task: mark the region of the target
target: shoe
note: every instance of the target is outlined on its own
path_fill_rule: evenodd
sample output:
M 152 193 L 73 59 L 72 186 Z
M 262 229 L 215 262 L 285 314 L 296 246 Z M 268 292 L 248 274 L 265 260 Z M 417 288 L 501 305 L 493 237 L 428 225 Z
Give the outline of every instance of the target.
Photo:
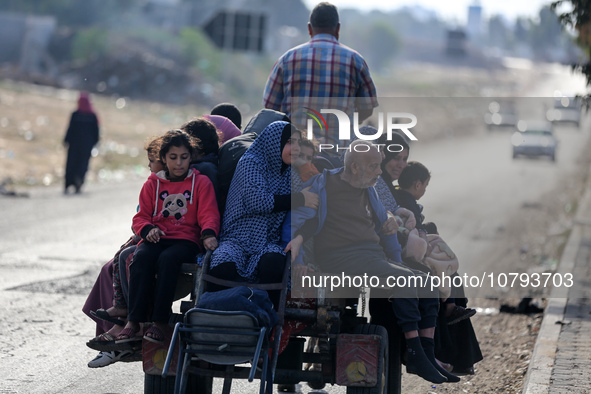
M 121 326 L 125 326 L 126 322 L 116 317 L 111 317 L 105 309 L 99 309 L 95 311 L 89 311 L 92 316 L 97 318 L 111 323 L 117 325 Z
M 87 342 L 86 345 L 92 349 L 102 351 L 106 350 L 105 346 L 109 346 L 115 344 L 115 337 L 109 333 L 105 332 Z
M 139 329 L 136 331 L 131 328 L 124 328 L 115 339 L 115 344 L 124 344 L 129 343 L 140 342 L 141 344 L 142 338 L 143 337 L 136 335 L 139 331 Z
M 313 389 L 316 390 L 320 390 L 324 389 L 325 385 L 325 383 L 308 382 L 308 386 Z
M 469 308 L 465 308 L 456 305 L 452 310 L 449 316 L 446 317 L 447 325 L 452 325 L 469 318 L 476 314 L 476 310 Z
M 448 363 L 443 362 L 437 359 L 436 360 L 438 364 L 438 365 L 446 371 L 450 373 L 452 373 L 453 369 L 454 369 L 453 365 L 452 365 Z
M 142 346 L 141 337 L 136 337 L 137 341 L 131 341 L 120 343 L 117 342 L 115 337 L 111 333 L 106 332 L 88 341 L 86 344 L 89 348 L 102 352 L 125 351 L 140 351 Z
M 473 366 L 462 368 L 456 368 L 455 366 L 452 372 L 453 373 L 456 375 L 474 375 L 475 373 L 474 367 Z
M 277 391 L 280 392 L 285 392 L 292 393 L 296 392 L 296 385 L 294 384 L 279 384 L 277 387 Z
M 143 355 L 141 349 L 133 349 L 131 354 L 128 355 L 123 357 L 118 361 L 122 362 L 132 362 L 143 361 Z
M 88 364 L 88 368 L 98 368 L 107 366 L 116 362 L 121 361 L 125 358 L 132 356 L 135 352 L 128 350 L 123 351 L 114 351 L 106 352 L 102 351 L 92 360 Z
M 158 327 L 154 325 L 148 329 L 145 333 L 143 337 L 146 340 L 153 343 L 161 345 L 164 344 L 165 339 L 165 335 L 163 331 Z
M 131 341 L 119 343 L 115 341 L 109 342 L 88 342 L 87 345 L 91 349 L 103 352 L 122 351 L 141 351 L 142 347 L 142 341 L 140 336 Z

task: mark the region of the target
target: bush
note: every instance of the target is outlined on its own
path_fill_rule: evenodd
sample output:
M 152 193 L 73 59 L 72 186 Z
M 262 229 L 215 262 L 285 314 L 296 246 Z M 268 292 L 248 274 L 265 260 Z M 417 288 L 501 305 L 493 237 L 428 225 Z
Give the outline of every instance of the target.
M 109 32 L 97 27 L 92 27 L 79 32 L 75 35 L 71 49 L 71 58 L 75 61 L 87 61 L 107 54 L 109 43 Z
M 209 77 L 216 79 L 220 78 L 220 73 L 222 69 L 222 57 L 219 49 L 217 49 L 205 34 L 192 28 L 185 28 L 181 30 L 180 35 L 183 56 L 196 68 Z

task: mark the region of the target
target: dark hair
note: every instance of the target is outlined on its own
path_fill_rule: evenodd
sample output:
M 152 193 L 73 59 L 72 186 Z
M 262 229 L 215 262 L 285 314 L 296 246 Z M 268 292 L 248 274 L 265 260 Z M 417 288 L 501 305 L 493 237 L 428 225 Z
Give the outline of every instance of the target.
M 330 30 L 334 30 L 338 27 L 339 21 L 339 16 L 338 11 L 336 6 L 330 3 L 326 2 L 321 2 L 315 6 L 311 12 L 309 21 L 312 28 L 317 29 Z
M 160 146 L 162 142 L 162 136 L 157 136 L 159 137 L 152 137 L 146 142 L 145 146 L 145 150 L 146 150 L 148 155 L 154 155 L 160 161 L 159 156 Z
M 212 122 L 203 118 L 196 118 L 180 126 L 181 130 L 185 131 L 193 137 L 199 140 L 200 147 L 199 152 L 205 155 L 212 153 L 217 155 L 219 147 L 220 133 Z
M 313 156 L 316 155 L 316 147 L 312 141 L 306 138 L 302 137 L 300 140 L 300 146 L 301 148 L 306 147 L 311 148 L 313 152 Z
M 387 133 L 381 134 L 383 135 L 379 137 L 378 142 L 379 144 L 383 144 L 386 146 L 383 150 L 385 155 L 385 159 L 383 160 L 383 164 L 385 164 L 391 160 L 397 157 L 401 151 L 395 151 L 393 152 L 386 148 L 390 145 L 400 145 L 404 151 L 405 150 L 410 151 L 408 142 L 402 135 L 396 132 L 392 132 L 391 139 L 388 139 Z
M 297 128 L 292 124 L 291 123 L 287 123 L 283 129 L 282 132 L 281 136 L 280 145 L 281 152 L 283 152 L 283 150 L 288 141 L 291 137 L 293 134 L 298 133 L 301 135 L 299 136 L 303 135 L 302 131 Z
M 398 181 L 399 186 L 403 189 L 407 189 L 411 187 L 416 181 L 424 182 L 429 179 L 431 175 L 428 169 L 424 165 L 419 162 L 414 161 L 410 161 L 403 170 L 400 175 Z
M 161 161 L 164 162 L 164 158 L 172 146 L 181 147 L 183 146 L 187 148 L 191 156 L 192 156 L 199 147 L 199 140 L 193 137 L 186 132 L 178 129 L 174 129 L 169 131 L 162 137 L 162 141 L 160 147 L 159 156 Z
M 386 170 L 387 163 L 396 158 L 403 150 L 407 150 L 407 152 L 410 152 L 409 145 L 405 138 L 400 134 L 396 132 L 392 132 L 392 135 L 390 140 L 387 139 L 387 135 L 385 132 L 378 140 L 378 144 L 384 144 L 383 150 L 385 157 L 381 164 L 382 172 L 382 177 L 388 184 L 394 181 L 390 176 Z M 402 147 L 402 151 L 396 152 L 391 152 L 387 147 L 391 145 L 399 145 Z
M 220 103 L 213 108 L 210 113 L 212 115 L 216 115 L 223 116 L 229 119 L 239 129 L 241 129 L 241 124 L 242 118 L 241 113 L 235 105 L 231 103 Z

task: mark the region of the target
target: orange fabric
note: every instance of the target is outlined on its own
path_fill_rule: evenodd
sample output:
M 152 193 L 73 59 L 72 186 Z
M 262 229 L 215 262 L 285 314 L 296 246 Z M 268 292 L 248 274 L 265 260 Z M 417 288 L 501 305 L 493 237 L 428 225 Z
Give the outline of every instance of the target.
M 299 171 L 300 176 L 303 182 L 306 182 L 311 178 L 316 175 L 320 173 L 316 167 L 311 162 L 309 163 L 305 163 L 304 165 L 300 166 Z

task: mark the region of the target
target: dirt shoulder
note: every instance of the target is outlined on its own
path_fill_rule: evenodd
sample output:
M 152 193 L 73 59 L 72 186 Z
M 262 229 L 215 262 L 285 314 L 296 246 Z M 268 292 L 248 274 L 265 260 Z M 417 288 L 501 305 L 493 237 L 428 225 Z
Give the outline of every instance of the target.
M 0 161 L 3 178 L 12 178 L 14 190 L 27 192 L 26 185 L 55 185 L 61 183 L 66 155 L 61 143 L 71 111 L 75 108 L 76 95 L 72 92 L 42 89 L 18 84 L 9 86 L 0 83 Z M 541 314 L 517 314 L 497 313 L 503 304 L 517 305 L 520 299 L 509 298 L 505 299 L 472 299 L 468 306 L 481 309 L 472 321 L 485 359 L 475 366 L 476 375 L 466 376 L 457 385 L 445 384 L 437 387 L 438 392 L 492 393 L 497 392 L 517 393 L 521 391 L 542 318 Z M 198 109 L 164 106 L 154 103 L 127 103 L 119 109 L 116 98 L 98 97 L 95 101 L 102 127 L 102 143 L 101 154 L 91 160 L 88 182 L 107 182 L 118 177 L 124 177 L 127 172 L 147 172 L 142 144 L 149 137 L 179 125 L 193 116 L 204 113 Z M 510 267 L 517 261 L 524 266 L 544 261 L 551 267 L 557 263 L 567 238 L 570 225 L 591 160 L 588 155 L 579 159 L 578 171 L 533 205 L 524 207 L 507 228 L 502 242 L 505 247 L 498 257 L 499 267 Z M 403 393 L 422 393 L 435 391 L 431 385 L 416 377 L 404 374 Z M 88 289 L 95 273 L 78 278 L 80 288 Z
M 513 298 L 509 293 L 505 298 L 493 299 L 476 298 L 469 301 L 469 306 L 480 310 L 471 320 L 479 342 L 484 359 L 475 365 L 475 375 L 462 376 L 462 381 L 457 384 L 444 384 L 436 387 L 437 392 L 452 393 L 458 392 L 475 393 L 521 393 L 544 313 L 532 313 L 526 314 L 500 312 L 504 305 L 517 308 L 522 298 Z M 541 267 L 551 271 L 556 268 L 568 238 L 579 200 L 583 193 L 591 164 L 591 156 L 583 154 L 577 161 L 576 171 L 569 177 L 561 180 L 557 188 L 542 196 L 536 203 L 524 206 L 505 229 L 503 237 L 497 242 L 503 246 L 496 257 L 497 267 L 510 267 L 514 270 L 519 267 Z M 434 386 L 417 377 L 407 374 L 403 376 L 403 393 L 425 393 L 434 392 Z M 538 298 L 533 298 L 532 305 L 544 308 L 548 294 L 540 293 Z M 588 145 L 582 152 L 590 152 L 591 140 Z

